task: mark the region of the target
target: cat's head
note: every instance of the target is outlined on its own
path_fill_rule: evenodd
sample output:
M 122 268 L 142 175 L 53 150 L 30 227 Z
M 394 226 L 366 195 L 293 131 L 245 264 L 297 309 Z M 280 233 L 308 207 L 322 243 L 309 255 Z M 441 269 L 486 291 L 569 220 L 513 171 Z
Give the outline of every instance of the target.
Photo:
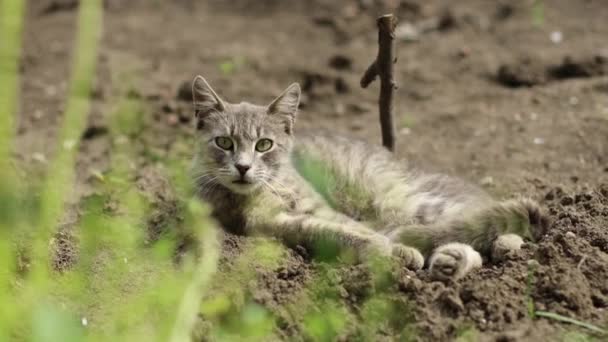
M 300 97 L 300 86 L 296 83 L 291 85 L 269 105 L 263 106 L 242 102 L 238 104 L 231 104 L 221 99 L 202 76 L 197 76 L 193 83 L 193 99 L 197 123 L 198 149 L 194 165 L 197 184 L 202 190 L 220 184 L 236 193 L 245 194 L 265 186 L 288 161 L 293 143 L 293 129 Z

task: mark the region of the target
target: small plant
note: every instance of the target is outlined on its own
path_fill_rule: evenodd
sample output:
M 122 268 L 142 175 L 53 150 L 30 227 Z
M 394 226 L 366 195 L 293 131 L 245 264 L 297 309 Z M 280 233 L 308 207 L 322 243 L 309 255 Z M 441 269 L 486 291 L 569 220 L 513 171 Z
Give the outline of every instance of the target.
M 535 0 L 532 6 L 531 13 L 532 18 L 532 22 L 535 26 L 540 27 L 544 26 L 545 18 L 545 8 L 543 0 Z

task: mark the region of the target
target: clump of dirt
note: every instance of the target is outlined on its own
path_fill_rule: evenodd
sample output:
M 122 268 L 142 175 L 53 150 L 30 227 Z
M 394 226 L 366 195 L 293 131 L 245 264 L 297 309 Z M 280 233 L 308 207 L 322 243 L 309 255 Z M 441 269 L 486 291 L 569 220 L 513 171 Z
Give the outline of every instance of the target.
M 421 331 L 432 339 L 443 339 L 454 337 L 458 327 L 472 322 L 479 331 L 490 333 L 515 330 L 518 325 L 527 324 L 532 320 L 528 305 L 534 305 L 535 310 L 547 311 L 582 320 L 605 325 L 608 293 L 608 256 L 605 252 L 608 221 L 607 188 L 604 184 L 593 190 L 585 189 L 569 194 L 560 188 L 551 189 L 546 196 L 549 209 L 556 220 L 545 236 L 536 244 L 529 244 L 502 265 L 489 265 L 456 283 L 446 285 L 435 282 L 427 282 L 425 274 L 419 275 L 406 274 L 399 279 L 399 289 L 415 303 L 417 324 Z
M 263 270 L 258 273 L 258 282 L 252 292 L 254 299 L 259 302 L 270 308 L 276 308 L 292 300 L 294 296 L 306 285 L 311 276 L 311 265 L 305 261 L 301 255 L 291 251 L 286 260 L 284 260 L 279 268 L 275 270 Z
M 530 87 L 556 81 L 575 78 L 586 78 L 602 76 L 608 74 L 608 58 L 600 54 L 594 56 L 574 58 L 566 56 L 561 63 L 548 65 L 544 62 L 528 57 L 522 58 L 517 62 L 510 64 L 504 64 L 500 66 L 497 72 L 496 79 L 499 83 L 505 86 L 514 88 L 521 87 Z

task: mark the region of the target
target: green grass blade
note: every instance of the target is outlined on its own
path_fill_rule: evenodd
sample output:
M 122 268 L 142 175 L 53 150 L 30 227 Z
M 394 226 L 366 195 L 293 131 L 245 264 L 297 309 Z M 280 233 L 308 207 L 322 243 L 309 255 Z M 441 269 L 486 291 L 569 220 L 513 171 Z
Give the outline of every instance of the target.
M 181 302 L 176 320 L 172 330 L 170 342 L 187 342 L 191 340 L 190 336 L 197 319 L 202 298 L 209 285 L 216 270 L 219 257 L 219 247 L 215 228 L 208 225 L 198 223 L 197 231 L 201 231 L 201 242 L 203 253 L 200 259 L 198 267 L 194 274 L 191 282 L 186 289 Z M 201 205 L 197 199 L 192 199 L 189 204 L 188 211 L 192 217 L 202 217 L 206 216 L 202 209 Z
M 551 319 L 558 321 L 572 324 L 583 327 L 595 332 L 602 334 L 608 334 L 608 331 L 592 324 L 584 322 L 564 316 L 555 313 L 543 311 L 536 311 L 535 314 L 536 316 L 543 317 Z
M 21 38 L 24 9 L 24 1 L 20 0 L 4 0 L 0 2 L 0 115 L 0 163 L 7 163 L 10 159 L 13 138 L 15 133 L 15 116 L 17 107 L 18 95 L 19 75 L 18 70 L 21 51 Z
M 8 340 L 8 328 L 16 316 L 13 308 L 16 302 L 10 291 L 12 286 L 11 281 L 14 274 L 15 257 L 14 247 L 9 238 L 10 232 L 15 229 L 14 222 L 15 215 L 19 213 L 15 209 L 17 196 L 16 175 L 12 163 L 12 152 L 14 137 L 16 130 L 15 126 L 19 95 L 19 61 L 21 53 L 21 40 L 25 5 L 23 0 L 0 0 L 0 197 L 0 258 L 6 266 L 0 268 L 0 301 L 2 305 L 0 309 L 0 341 Z
M 74 168 L 80 137 L 85 128 L 87 118 L 90 108 L 90 96 L 96 69 L 98 43 L 101 36 L 102 20 L 102 0 L 82 0 L 79 7 L 78 32 L 68 99 L 61 129 L 58 138 L 58 144 L 55 158 L 50 164 L 41 195 L 42 202 L 39 227 L 40 231 L 36 235 L 32 259 L 32 276 L 36 279 L 44 279 L 48 271 L 48 242 L 56 225 L 63 214 L 65 202 L 72 192 L 74 180 Z

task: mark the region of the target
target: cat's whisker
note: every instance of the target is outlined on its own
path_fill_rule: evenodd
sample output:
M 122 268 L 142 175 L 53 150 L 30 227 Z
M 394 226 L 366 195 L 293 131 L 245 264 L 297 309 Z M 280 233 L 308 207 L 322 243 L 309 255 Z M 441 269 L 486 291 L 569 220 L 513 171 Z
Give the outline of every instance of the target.
M 216 176 L 206 180 L 202 183 L 197 185 L 197 192 L 201 195 L 205 195 L 207 192 L 218 184 L 216 180 L 220 178 Z

